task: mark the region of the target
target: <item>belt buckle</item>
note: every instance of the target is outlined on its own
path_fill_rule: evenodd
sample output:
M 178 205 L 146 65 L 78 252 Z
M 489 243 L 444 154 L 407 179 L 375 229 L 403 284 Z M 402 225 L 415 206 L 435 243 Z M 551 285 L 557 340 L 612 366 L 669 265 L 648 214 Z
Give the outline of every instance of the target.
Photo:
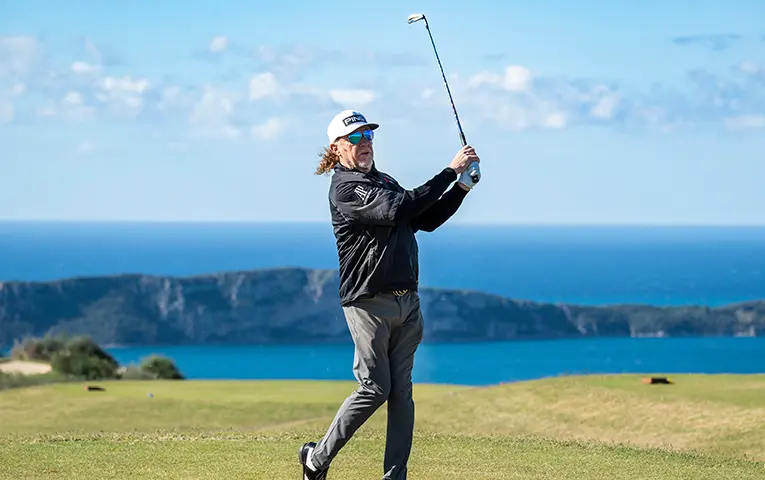
M 403 296 L 410 291 L 407 289 L 403 289 L 401 290 L 393 290 L 391 293 L 395 296 L 401 297 L 402 296 Z

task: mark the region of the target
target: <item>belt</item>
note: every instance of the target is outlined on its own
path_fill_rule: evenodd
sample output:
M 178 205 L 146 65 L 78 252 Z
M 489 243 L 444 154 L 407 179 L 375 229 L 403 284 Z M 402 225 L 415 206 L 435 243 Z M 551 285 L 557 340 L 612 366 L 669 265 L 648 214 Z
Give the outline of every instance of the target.
M 401 290 L 395 290 L 391 291 L 392 294 L 399 297 L 404 295 L 408 293 L 409 291 L 409 289 L 403 289 Z

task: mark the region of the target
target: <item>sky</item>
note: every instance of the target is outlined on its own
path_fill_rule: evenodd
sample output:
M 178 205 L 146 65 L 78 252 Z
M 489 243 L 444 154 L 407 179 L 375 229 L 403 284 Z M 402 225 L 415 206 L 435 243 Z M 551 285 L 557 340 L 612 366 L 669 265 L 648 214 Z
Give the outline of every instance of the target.
M 409 13 L 426 13 L 468 142 L 481 158 L 482 179 L 450 222 L 492 224 L 560 224 L 765 225 L 765 3 L 760 0 L 716 1 L 696 0 L 582 3 L 565 1 L 464 2 L 402 1 L 354 3 L 294 1 L 197 1 L 194 6 L 177 0 L 117 2 L 0 1 L 0 219 L 172 221 L 329 221 L 327 194 L 330 177 L 314 175 L 329 120 L 342 109 L 355 109 L 381 125 L 374 142 L 376 165 L 410 189 L 420 185 L 447 166 L 461 146 L 451 107 L 424 23 L 406 24 Z

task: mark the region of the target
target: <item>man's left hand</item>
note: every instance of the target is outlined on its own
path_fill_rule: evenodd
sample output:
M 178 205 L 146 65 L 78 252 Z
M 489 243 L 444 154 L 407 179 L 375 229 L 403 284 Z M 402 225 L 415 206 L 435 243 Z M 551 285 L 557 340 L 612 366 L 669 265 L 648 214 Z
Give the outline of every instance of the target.
M 469 191 L 475 186 L 470 175 L 470 168 L 461 173 L 458 179 L 458 183 L 460 187 L 467 191 Z

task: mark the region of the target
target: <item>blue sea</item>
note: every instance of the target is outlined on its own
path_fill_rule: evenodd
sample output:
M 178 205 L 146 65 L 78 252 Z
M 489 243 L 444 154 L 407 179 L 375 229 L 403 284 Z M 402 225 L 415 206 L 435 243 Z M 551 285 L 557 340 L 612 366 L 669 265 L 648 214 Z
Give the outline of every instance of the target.
M 765 297 L 765 227 L 551 227 L 469 226 L 447 225 L 435 233 L 419 234 L 422 286 L 479 290 L 516 299 L 596 305 L 628 303 L 663 305 L 703 304 L 713 306 Z M 329 224 L 0 222 L 0 281 L 57 279 L 66 277 L 131 273 L 183 275 L 274 267 L 338 268 L 334 240 Z M 416 358 L 415 381 L 447 383 L 482 384 L 575 373 L 642 372 L 765 372 L 765 338 L 716 338 L 712 339 L 590 339 L 421 346 Z M 284 378 L 351 379 L 352 346 L 164 347 L 112 349 L 120 361 L 130 363 L 153 351 L 170 355 L 189 378 Z

